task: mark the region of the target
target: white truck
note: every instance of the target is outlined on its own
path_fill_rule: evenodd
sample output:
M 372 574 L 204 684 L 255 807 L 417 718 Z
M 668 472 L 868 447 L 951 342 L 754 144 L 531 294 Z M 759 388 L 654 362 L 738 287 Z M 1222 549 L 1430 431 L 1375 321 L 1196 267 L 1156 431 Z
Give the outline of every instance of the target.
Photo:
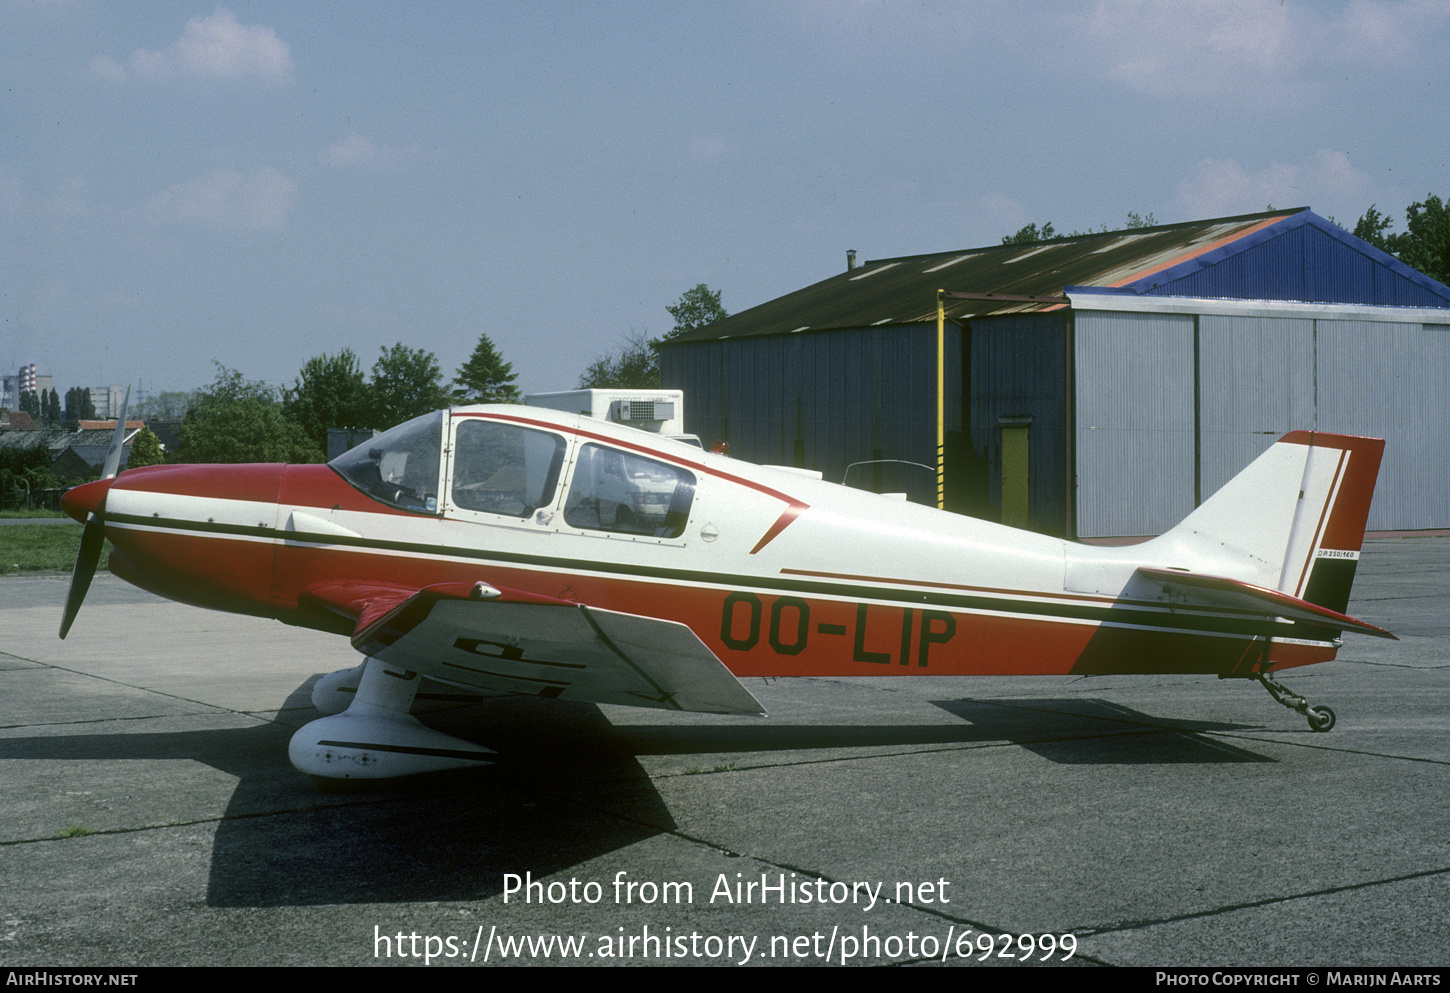
M 603 389 L 581 389 L 569 391 L 527 394 L 524 404 L 593 417 L 626 425 L 688 443 L 696 447 L 702 447 L 698 436 L 684 433 L 684 407 L 683 390 Z

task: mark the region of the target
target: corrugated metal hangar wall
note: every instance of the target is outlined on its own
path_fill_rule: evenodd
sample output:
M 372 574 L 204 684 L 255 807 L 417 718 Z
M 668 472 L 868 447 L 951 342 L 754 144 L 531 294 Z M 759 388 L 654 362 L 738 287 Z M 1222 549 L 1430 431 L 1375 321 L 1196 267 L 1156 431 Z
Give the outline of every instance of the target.
M 1450 451 L 1444 428 L 1450 416 L 1450 323 L 1334 317 L 1088 312 L 1075 313 L 1076 449 L 1074 454 L 1079 494 L 1076 533 L 1083 537 L 1159 533 L 1172 526 L 1284 433 L 1299 428 L 1386 438 L 1387 444 L 1368 527 L 1377 530 L 1450 527 L 1450 489 L 1444 482 Z M 1093 496 L 1116 492 L 1116 500 Z
M 718 440 L 728 440 L 733 456 L 754 462 L 815 469 L 830 481 L 842 483 L 851 464 L 879 458 L 900 462 L 852 468 L 850 485 L 885 492 L 905 492 L 916 502 L 931 503 L 935 496 L 935 326 L 845 328 L 828 333 L 764 336 L 706 342 L 688 349 L 665 350 L 663 378 L 670 388 L 685 390 L 687 426 L 708 447 Z M 960 438 L 961 384 L 959 376 L 947 381 L 948 431 Z M 960 334 L 954 327 L 947 337 L 947 368 L 961 369 Z
M 1036 531 L 1082 537 L 1158 534 L 1175 524 L 1283 434 L 1298 428 L 1381 437 L 1388 443 L 1368 527 L 1379 530 L 1450 527 L 1450 440 L 1450 290 L 1302 208 L 1019 246 L 1004 246 L 871 262 L 678 339 L 662 350 L 663 383 L 686 391 L 687 426 L 707 443 L 727 439 L 738 458 L 818 469 L 835 482 L 860 460 L 896 459 L 935 464 L 935 288 L 963 290 L 947 317 L 946 508 L 1003 520 L 1004 477 L 1026 465 L 1026 525 Z M 890 465 L 852 469 L 850 484 L 934 503 L 931 471 Z M 1002 457 L 1008 432 L 1013 456 Z

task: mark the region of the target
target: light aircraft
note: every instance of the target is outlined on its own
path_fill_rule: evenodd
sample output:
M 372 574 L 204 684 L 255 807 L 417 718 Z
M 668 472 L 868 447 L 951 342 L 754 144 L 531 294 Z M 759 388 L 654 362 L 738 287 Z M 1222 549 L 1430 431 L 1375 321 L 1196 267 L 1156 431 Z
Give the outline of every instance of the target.
M 86 525 L 60 633 L 69 631 L 108 537 L 114 574 L 169 599 L 348 635 L 364 662 L 318 681 L 312 700 L 325 715 L 297 731 L 289 747 L 293 765 L 320 780 L 376 779 L 477 764 L 493 754 L 479 745 L 429 729 L 411 715 L 438 693 L 496 692 L 712 713 L 763 713 L 741 677 L 1020 674 L 1194 673 L 1255 679 L 1320 732 L 1334 725 L 1334 713 L 1289 691 L 1271 673 L 1334 658 L 1342 632 L 1395 636 L 1344 614 L 1383 448 L 1381 440 L 1299 431 L 1287 434 L 1170 532 L 1136 546 L 1095 548 L 821 481 L 799 470 L 752 465 L 624 426 L 538 408 L 470 405 L 408 420 L 324 465 L 167 465 L 117 472 L 120 428 L 103 479 L 70 490 L 62 504 Z

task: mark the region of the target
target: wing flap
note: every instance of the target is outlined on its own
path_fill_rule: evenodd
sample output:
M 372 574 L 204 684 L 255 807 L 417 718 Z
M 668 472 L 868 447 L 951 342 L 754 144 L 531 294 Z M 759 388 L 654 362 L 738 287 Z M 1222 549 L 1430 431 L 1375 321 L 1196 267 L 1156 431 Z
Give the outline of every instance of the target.
M 1379 627 L 1283 592 L 1224 577 L 1197 574 L 1179 570 L 1140 566 L 1137 573 L 1160 586 L 1165 592 L 1187 604 L 1246 611 L 1267 617 L 1282 618 L 1286 621 L 1398 640 L 1395 635 Z
M 477 599 L 463 583 L 422 589 L 365 625 L 361 621 L 352 645 L 368 656 L 445 681 L 474 688 L 582 701 L 711 713 L 764 713 L 764 708 L 697 636 L 683 624 L 534 596 Z

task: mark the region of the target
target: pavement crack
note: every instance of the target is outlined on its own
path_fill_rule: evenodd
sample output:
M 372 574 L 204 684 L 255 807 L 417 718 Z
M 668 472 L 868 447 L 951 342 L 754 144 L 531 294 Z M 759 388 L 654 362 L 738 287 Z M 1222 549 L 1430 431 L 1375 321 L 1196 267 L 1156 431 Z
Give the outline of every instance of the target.
M 1309 749 L 1372 757 L 1443 766 L 1450 765 L 1450 760 L 1418 756 L 1399 755 L 1374 751 L 1365 749 L 1342 747 L 1296 740 L 1287 740 L 1275 737 L 1262 737 L 1249 734 L 1225 732 L 1212 732 L 1222 736 L 1264 743 L 1271 743 Z M 1314 734 L 1312 732 L 1305 732 L 1301 729 L 1298 733 Z
M 1311 898 L 1361 890 L 1450 874 L 1450 867 L 1441 867 L 1374 880 L 1237 903 L 1191 913 L 1121 922 L 1103 927 L 1085 926 L 1071 929 L 1073 933 L 1091 936 L 1125 931 L 1138 930 L 1154 926 L 1202 919 Z
M 1450 668 L 1450 664 L 1427 665 L 1387 662 L 1356 659 L 1341 659 L 1341 661 L 1359 665 L 1406 669 L 1420 671 L 1432 671 Z

